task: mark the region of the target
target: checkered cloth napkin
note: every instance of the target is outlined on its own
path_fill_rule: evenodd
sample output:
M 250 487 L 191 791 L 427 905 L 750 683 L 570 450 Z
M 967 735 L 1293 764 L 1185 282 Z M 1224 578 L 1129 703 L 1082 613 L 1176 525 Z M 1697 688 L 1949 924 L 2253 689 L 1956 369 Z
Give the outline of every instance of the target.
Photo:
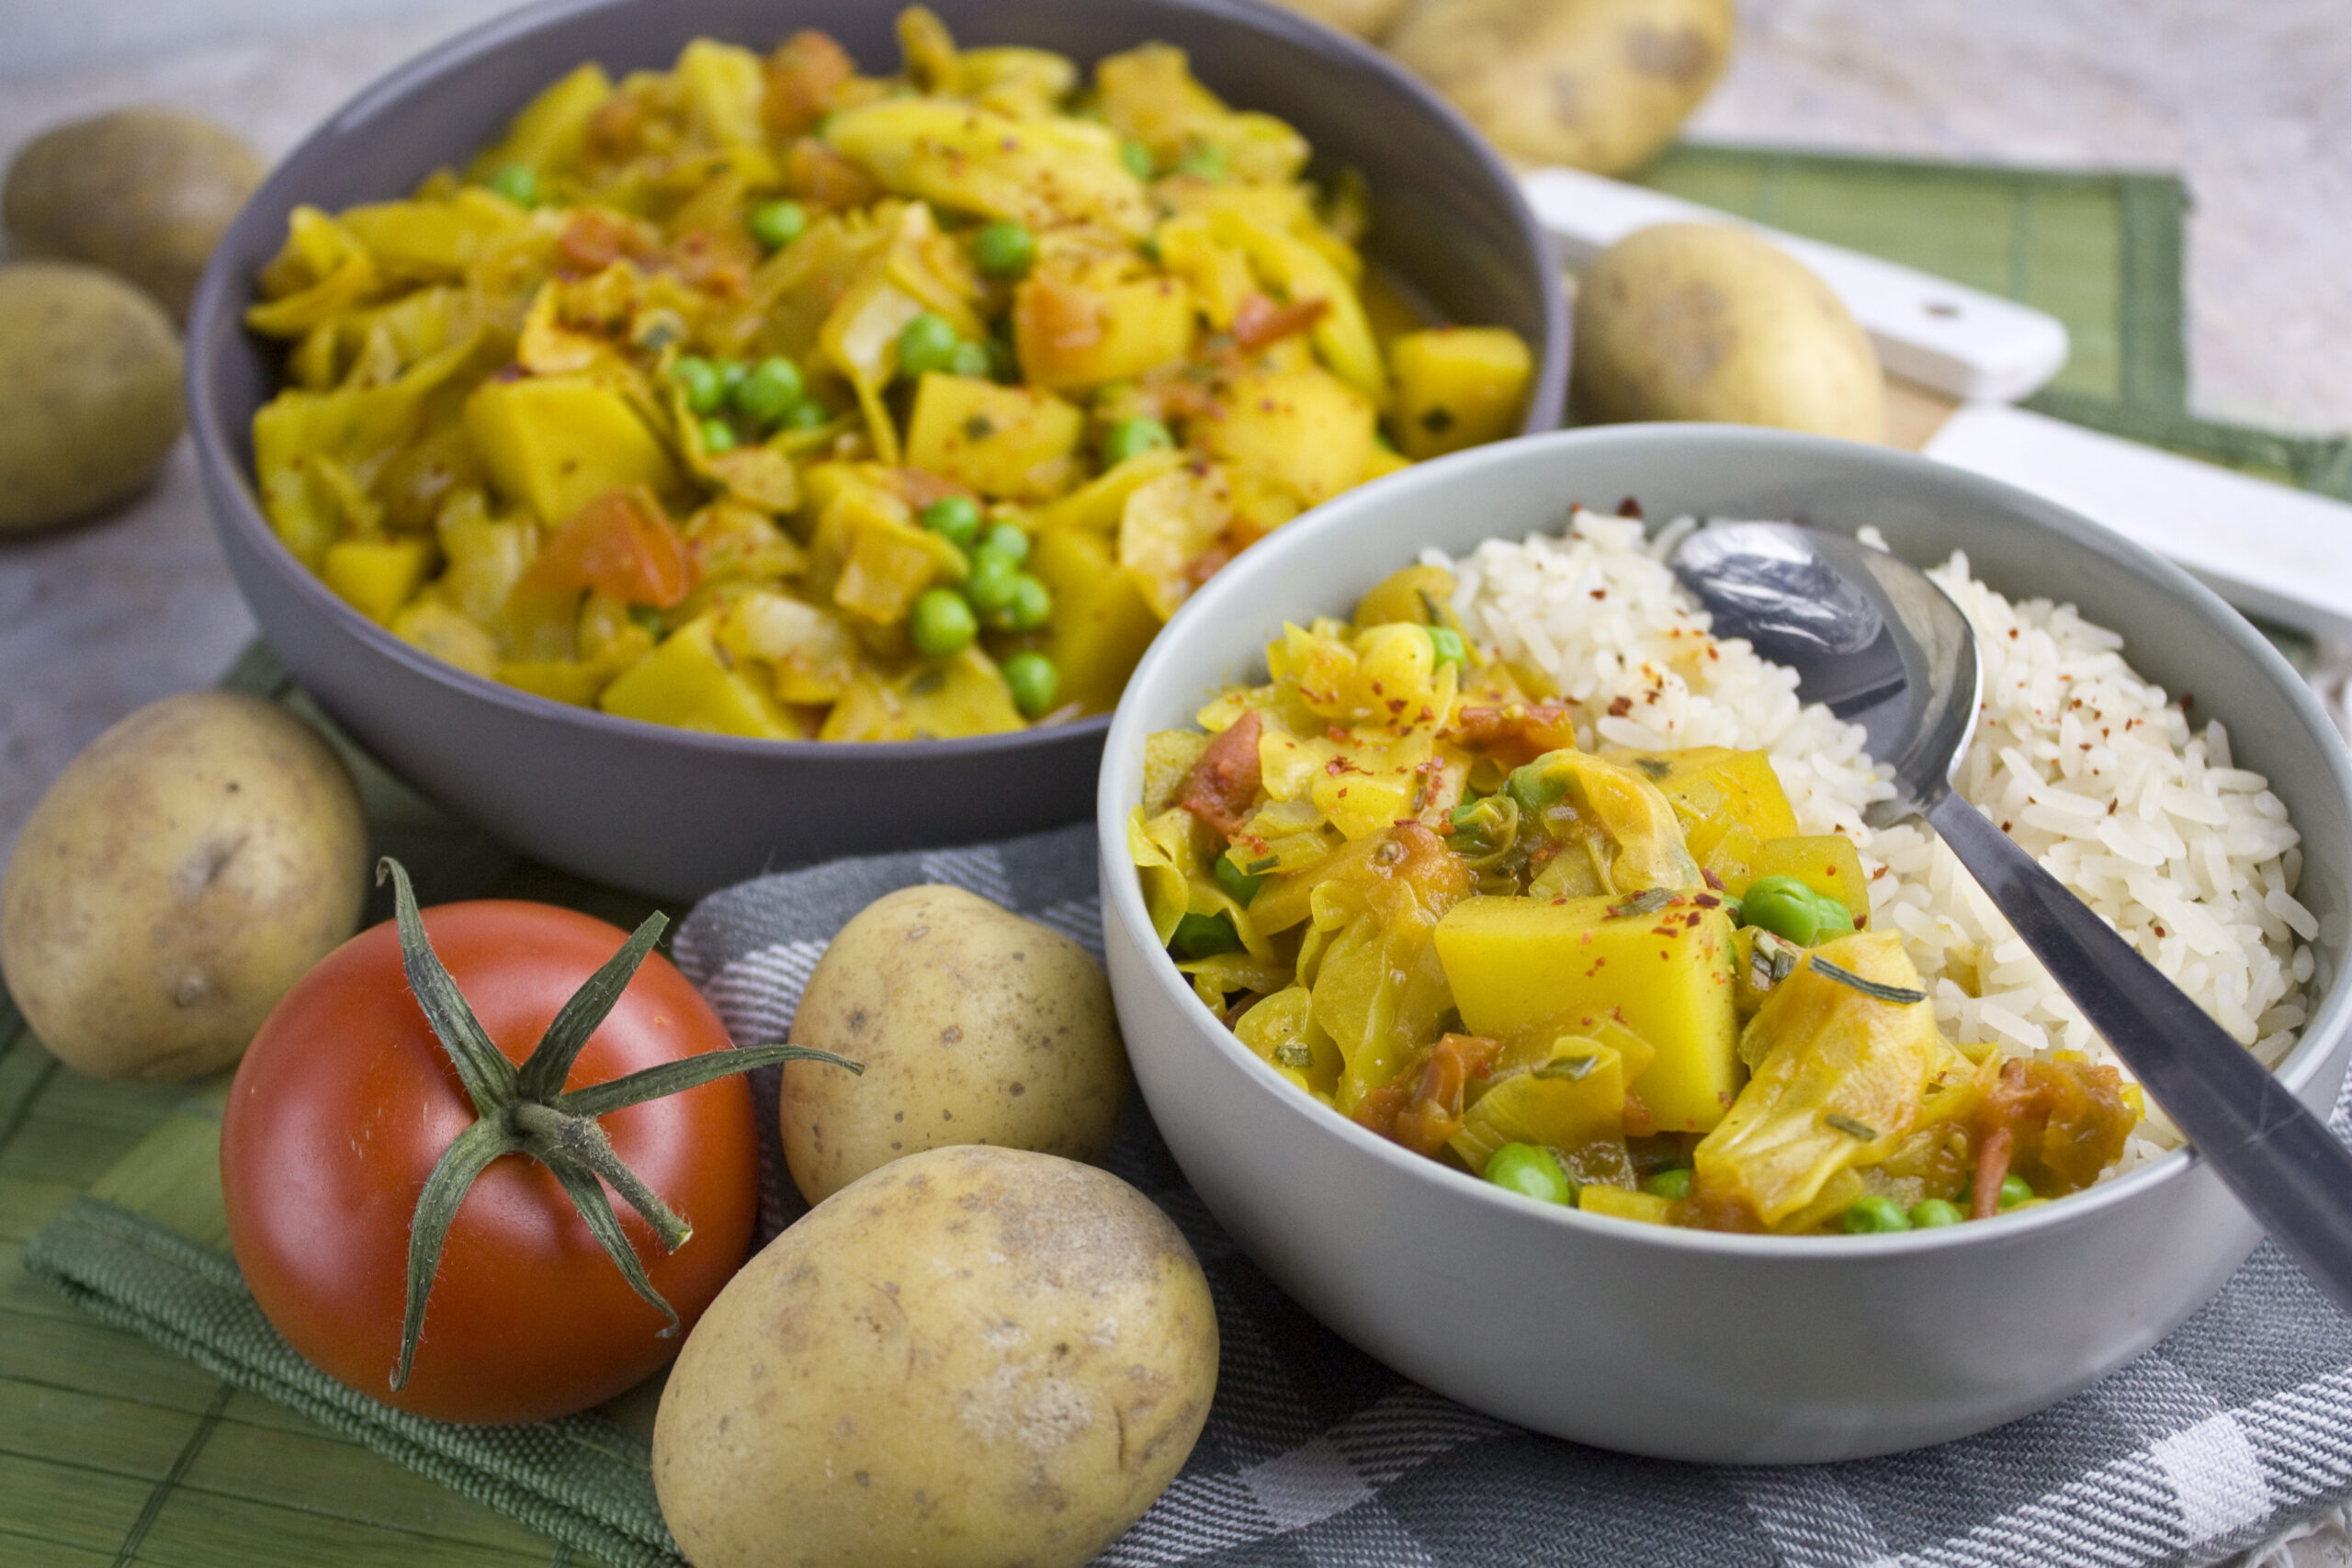
M 2205 1309 L 2133 1363 L 2047 1411 L 1974 1438 L 1891 1458 L 1814 1467 L 1711 1467 L 1633 1458 L 1530 1434 L 1417 1387 L 1356 1350 L 1291 1303 L 1234 1245 L 1200 1203 L 1139 1106 L 1129 1112 L 1108 1165 L 1179 1224 L 1204 1264 L 1217 1304 L 1224 1352 L 1216 1397 L 1203 1437 L 1177 1482 L 1101 1562 L 1121 1568 L 1178 1563 L 1216 1568 L 1498 1568 L 1509 1564 L 1962 1568 L 2000 1564 L 2207 1564 L 2271 1538 L 2289 1521 L 2352 1495 L 2352 1326 L 2267 1242 Z M 881 894 L 925 881 L 958 886 L 1065 932 L 1101 954 L 1093 830 L 1084 826 L 976 849 L 872 857 L 767 876 L 711 896 L 680 927 L 673 954 L 741 1040 L 783 1039 L 811 966 L 840 925 Z M 803 1212 L 772 1142 L 765 1152 L 763 1229 L 772 1235 Z M 754 1080 L 774 1129 L 775 1069 Z M 2338 1136 L 2352 1136 L 2349 1101 L 2335 1111 Z

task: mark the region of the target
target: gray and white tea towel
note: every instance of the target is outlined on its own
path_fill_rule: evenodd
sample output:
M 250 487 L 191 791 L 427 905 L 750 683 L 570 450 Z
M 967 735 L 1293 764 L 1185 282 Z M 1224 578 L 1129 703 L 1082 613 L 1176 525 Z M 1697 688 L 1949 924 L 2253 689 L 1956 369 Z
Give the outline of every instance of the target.
M 1224 1347 L 1217 1395 L 1201 1440 L 1170 1491 L 1100 1561 L 1115 1568 L 1504 1568 L 1519 1564 L 1943 1568 L 2211 1564 L 2352 1492 L 2352 1326 L 2267 1242 L 2208 1306 L 2150 1351 L 2099 1383 L 2041 1413 L 1974 1438 L 1891 1458 L 1810 1467 L 1712 1467 L 1633 1458 L 1534 1435 L 1470 1411 L 1398 1377 L 1323 1327 L 1280 1292 L 1210 1218 L 1138 1106 L 1122 1127 L 1109 1168 L 1154 1199 L 1191 1239 L 1216 1296 Z M 673 955 L 743 1043 L 783 1039 L 808 974 L 834 931 L 876 897 L 922 881 L 960 886 L 1101 949 L 1092 829 L 1081 827 L 971 849 L 864 858 L 759 878 L 706 898 L 677 931 Z M 763 1235 L 804 1212 L 775 1147 L 775 1069 L 758 1077 L 764 1145 Z M 2340 1137 L 2352 1129 L 2342 1103 L 2333 1122 Z

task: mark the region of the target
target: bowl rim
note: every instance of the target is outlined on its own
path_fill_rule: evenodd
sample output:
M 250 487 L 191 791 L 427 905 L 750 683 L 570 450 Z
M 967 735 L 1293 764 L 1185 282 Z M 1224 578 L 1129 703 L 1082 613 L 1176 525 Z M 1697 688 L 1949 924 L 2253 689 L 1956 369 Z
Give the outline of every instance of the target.
M 562 702 L 465 671 L 400 638 L 334 593 L 277 538 L 259 506 L 254 480 L 228 436 L 226 412 L 209 372 L 238 333 L 253 280 L 237 273 L 225 243 L 206 266 L 189 315 L 182 380 L 187 427 L 216 528 L 286 586 L 308 609 L 412 674 L 456 694 L 487 702 L 525 720 L 571 726 L 619 741 L 677 746 L 714 757 L 805 761 L 863 758 L 887 762 L 1025 750 L 1073 740 L 1099 741 L 1113 722 L 1109 711 L 992 735 L 850 743 L 727 735 L 652 723 Z M 423 86 L 485 57 L 594 14 L 662 5 L 665 0 L 537 0 L 463 28 L 392 67 L 353 95 L 311 130 L 270 172 L 232 223 L 235 231 L 269 214 L 279 230 L 297 199 L 290 190 L 345 141 Z M 1371 45 L 1286 9 L 1254 0 L 1158 0 L 1172 8 L 1198 13 L 1249 33 L 1272 34 L 1312 51 L 1337 51 L 1376 73 L 1442 122 L 1498 189 L 1542 278 L 1557 279 L 1558 252 L 1499 155 L 1449 101 Z M 1563 417 L 1569 343 L 1567 304 L 1555 285 L 1538 291 L 1544 328 L 1521 429 L 1522 434 L 1549 431 Z
M 1097 828 L 1106 942 L 1114 926 L 1146 953 L 1143 973 L 1157 996 L 1174 1005 L 1191 1039 L 1204 1043 L 1290 1111 L 1401 1178 L 1434 1179 L 1447 1190 L 1534 1222 L 1593 1229 L 1594 1236 L 1686 1252 L 1817 1267 L 1827 1260 L 1864 1265 L 1926 1249 L 2003 1246 L 2031 1234 L 2092 1222 L 2108 1209 L 2178 1180 L 2204 1163 L 2190 1145 L 2176 1147 L 2120 1176 L 2059 1200 L 1966 1224 L 1885 1234 L 1781 1236 L 1684 1229 L 1529 1201 L 1468 1174 L 1416 1155 L 1301 1093 L 1211 1018 L 1167 955 L 1136 935 L 1152 929 L 1125 839 L 1130 801 L 1113 790 L 1125 756 L 1137 755 L 1148 729 L 1136 694 L 1153 684 L 1182 645 L 1200 637 L 1252 574 L 1296 573 L 1329 535 L 1347 529 L 1364 505 L 1439 504 L 1453 479 L 1476 468 L 1534 463 L 1562 448 L 1670 449 L 1694 440 L 1811 454 L 1817 460 L 1920 476 L 2013 515 L 2022 512 L 2075 532 L 2075 542 L 2157 580 L 2199 612 L 2281 688 L 2306 730 L 2333 740 L 2335 732 L 2307 685 L 2244 617 L 2182 570 L 2114 531 L 2024 490 L 1905 451 L 1840 439 L 1738 424 L 1649 423 L 1570 429 L 1520 437 L 1422 463 L 1344 494 L 1261 543 L 1188 601 L 1145 653 L 1113 718 L 1098 783 Z M 2298 1093 L 2352 1028 L 2352 964 L 2347 962 L 2273 1073 Z M 2352 815 L 2352 747 L 2316 747 L 2324 775 Z

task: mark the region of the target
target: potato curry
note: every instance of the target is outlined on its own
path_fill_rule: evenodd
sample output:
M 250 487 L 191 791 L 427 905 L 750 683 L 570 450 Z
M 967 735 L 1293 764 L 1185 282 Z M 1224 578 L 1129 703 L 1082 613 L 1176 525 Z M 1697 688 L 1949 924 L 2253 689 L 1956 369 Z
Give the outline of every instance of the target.
M 1464 642 L 1443 570 L 1420 565 L 1395 574 L 1363 600 L 1352 621 L 1289 626 L 1267 649 L 1268 683 L 1223 693 L 1199 715 L 1204 731 L 1163 731 L 1148 741 L 1146 795 L 1127 835 L 1156 932 L 1205 1005 L 1295 1089 L 1411 1149 L 1540 1200 L 1640 1221 L 1781 1234 L 1897 1230 L 1959 1223 L 2080 1190 L 2117 1161 L 2142 1109 L 2138 1087 L 2080 1059 L 2007 1058 L 1991 1044 L 1947 1043 L 1899 936 L 1872 928 L 1866 870 L 1851 840 L 1803 833 L 1766 752 L 1709 748 L 1650 753 L 1579 750 L 1571 715 Z
M 1299 512 L 1392 468 L 1514 430 L 1532 367 L 1526 344 L 1500 328 L 1424 326 L 1365 270 L 1366 188 L 1353 175 L 1307 180 L 1308 145 L 1282 120 L 1223 104 L 1173 48 L 1151 43 L 1100 61 L 1088 81 L 1070 59 L 1025 47 L 962 48 L 920 6 L 901 16 L 902 71 L 866 77 L 827 34 L 802 31 L 768 54 L 698 39 L 663 73 L 580 68 L 546 89 L 466 171 L 435 174 L 409 199 L 296 212 L 246 321 L 286 345 L 287 387 L 254 421 L 262 505 L 285 546 L 359 611 L 453 665 L 557 700 L 687 728 L 760 738 L 872 740 L 979 735 L 1109 707 L 1156 629 L 1210 572 Z

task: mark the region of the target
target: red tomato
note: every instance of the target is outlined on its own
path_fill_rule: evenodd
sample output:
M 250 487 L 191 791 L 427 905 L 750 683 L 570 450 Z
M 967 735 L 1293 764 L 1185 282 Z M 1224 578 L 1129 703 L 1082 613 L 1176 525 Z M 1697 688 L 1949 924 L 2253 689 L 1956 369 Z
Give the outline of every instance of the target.
M 340 1381 L 402 1410 L 457 1422 L 528 1422 L 585 1408 L 633 1386 L 673 1358 L 691 1325 L 745 1258 L 756 1213 L 758 1170 L 752 1102 L 740 1076 L 606 1113 L 600 1122 L 620 1158 L 695 1228 L 673 1255 L 616 1194 L 606 1192 L 653 1284 L 683 1319 L 677 1336 L 659 1337 L 665 1319 L 634 1293 L 548 1169 L 519 1153 L 492 1161 L 464 1197 L 442 1253 L 410 1380 L 397 1393 L 390 1386 L 401 1344 L 412 1215 L 426 1177 L 451 1141 L 477 1120 L 473 1104 L 406 983 L 396 928 L 389 921 L 351 939 L 297 983 L 265 1022 L 239 1068 L 222 1125 L 221 1174 L 233 1254 L 265 1314 L 299 1352 Z M 554 906 L 483 900 L 427 909 L 422 918 L 432 942 L 492 1042 L 519 1066 L 571 994 L 628 939 L 609 924 Z M 723 1024 L 683 976 L 659 953 L 649 956 L 571 1066 L 567 1090 L 730 1044 Z

